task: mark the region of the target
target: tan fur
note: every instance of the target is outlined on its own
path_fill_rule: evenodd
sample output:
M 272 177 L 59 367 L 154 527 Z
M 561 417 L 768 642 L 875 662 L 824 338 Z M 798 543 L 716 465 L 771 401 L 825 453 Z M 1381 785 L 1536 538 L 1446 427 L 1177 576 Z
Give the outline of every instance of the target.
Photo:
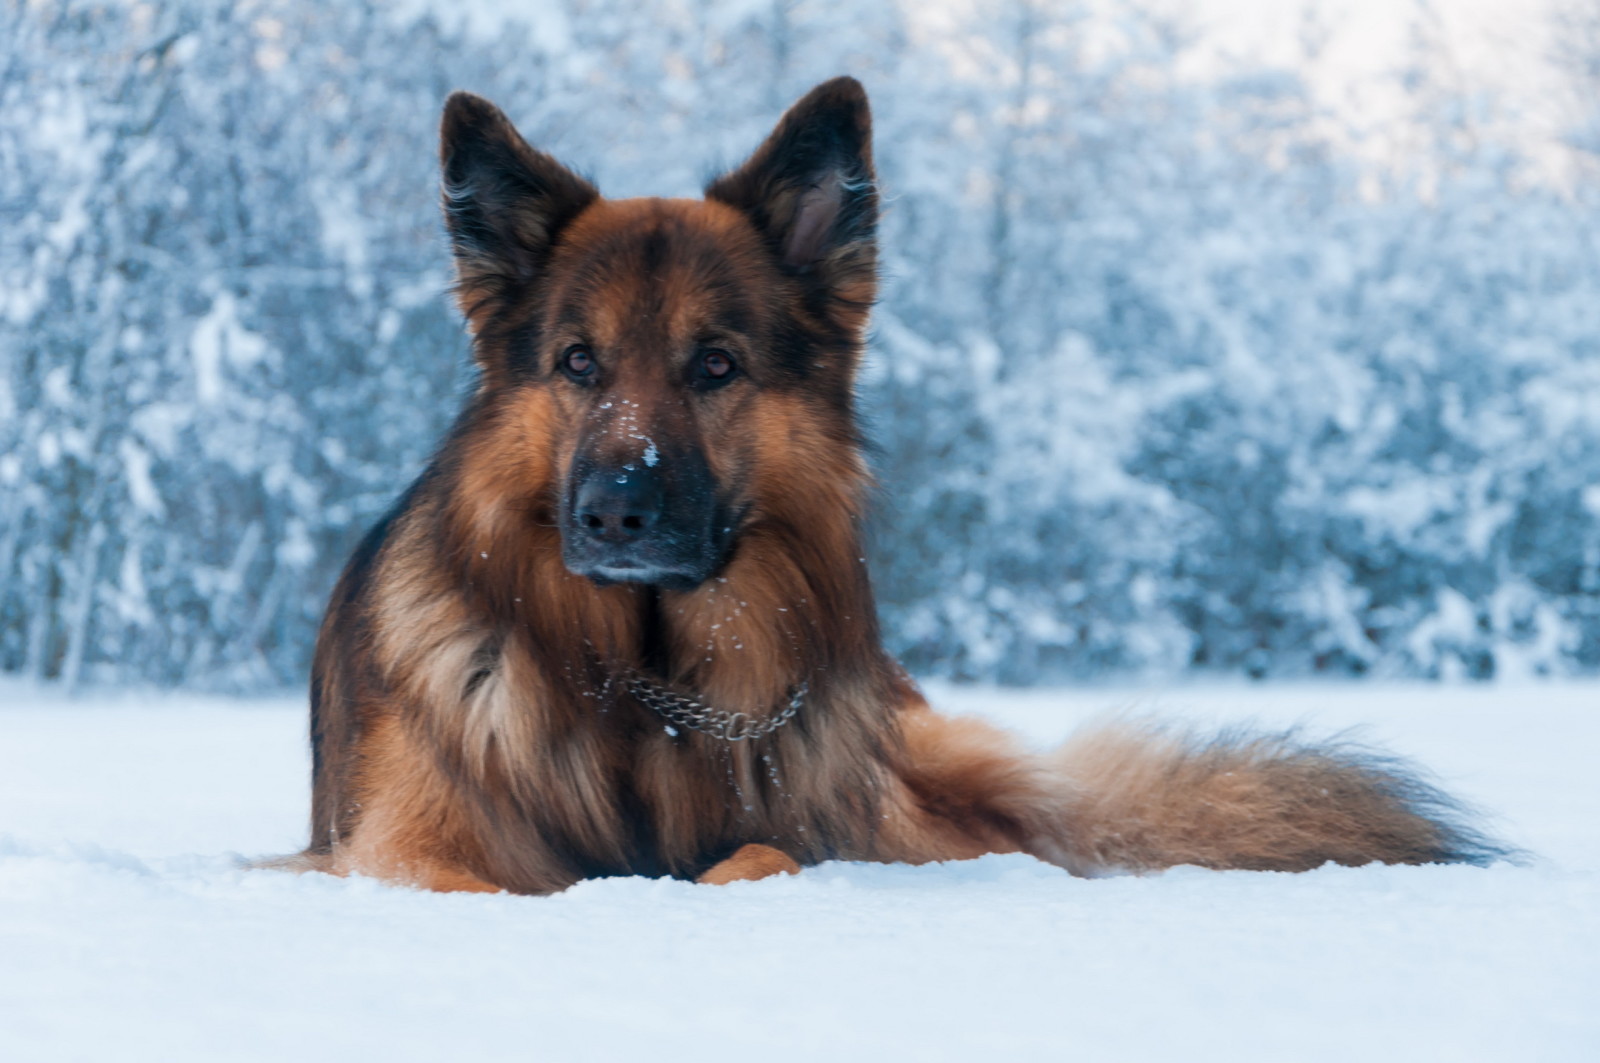
M 1377 859 L 1398 864 L 1436 861 L 1452 849 L 1451 829 L 1420 814 L 1404 792 L 1420 785 L 1402 771 L 1336 745 L 1303 745 L 1288 735 L 1244 735 L 1207 739 L 1153 723 L 1120 723 L 1092 729 L 1074 738 L 1050 758 L 1052 767 L 1074 786 L 1075 830 L 1066 841 L 1072 860 L 1082 867 L 1144 871 L 1185 863 L 1214 868 L 1302 871 L 1330 862 L 1357 866 Z
M 925 862 L 1023 850 L 1083 875 L 1175 865 L 1301 869 L 1322 863 L 1486 858 L 1494 847 L 1432 815 L 1447 802 L 1399 766 L 1346 749 L 1265 737 L 1203 741 L 1135 725 L 1096 730 L 1043 757 L 981 721 L 936 716 L 880 644 L 861 531 L 869 485 L 850 398 L 876 279 L 868 116 L 860 86 L 840 79 L 802 100 L 746 165 L 709 186 L 707 200 L 608 200 L 523 141 L 486 101 L 453 97 L 444 124 L 447 217 L 455 234 L 459 300 L 472 332 L 482 382 L 432 466 L 355 555 L 336 589 L 318 639 L 313 678 L 314 795 L 311 846 L 284 866 L 363 874 L 430 889 L 548 893 L 593 875 L 668 874 L 712 883 L 756 878 L 833 858 Z M 615 465 L 640 458 L 647 439 L 664 454 L 701 454 L 738 534 L 713 576 L 689 590 L 594 582 L 567 570 L 559 522 L 577 457 Z M 630 694 L 622 677 L 638 670 L 757 719 L 805 693 L 793 723 L 752 741 L 728 742 L 670 726 Z M 712 393 L 685 384 L 685 358 L 708 343 L 734 353 L 748 379 Z M 571 344 L 588 345 L 607 365 L 606 389 L 588 388 L 553 369 Z

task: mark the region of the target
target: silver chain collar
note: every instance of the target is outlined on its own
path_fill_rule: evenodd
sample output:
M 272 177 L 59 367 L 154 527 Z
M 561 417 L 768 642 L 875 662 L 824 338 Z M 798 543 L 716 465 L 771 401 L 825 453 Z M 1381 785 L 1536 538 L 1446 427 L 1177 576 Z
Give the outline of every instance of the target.
M 743 712 L 731 712 L 711 707 L 698 698 L 677 692 L 635 671 L 626 677 L 626 687 L 634 697 L 668 722 L 668 733 L 676 734 L 671 725 L 676 724 L 723 741 L 732 742 L 751 740 L 767 736 L 790 722 L 798 712 L 808 691 L 807 685 L 802 683 L 795 687 L 786 705 L 774 715 L 757 718 Z

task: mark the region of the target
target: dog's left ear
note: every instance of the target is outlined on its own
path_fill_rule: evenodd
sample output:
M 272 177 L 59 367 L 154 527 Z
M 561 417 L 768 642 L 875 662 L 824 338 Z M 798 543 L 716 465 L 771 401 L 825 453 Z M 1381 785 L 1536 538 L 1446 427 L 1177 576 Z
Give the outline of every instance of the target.
M 451 237 L 457 268 L 457 297 L 463 312 L 476 329 L 479 319 L 536 282 L 563 228 L 599 196 L 594 186 L 545 154 L 530 147 L 503 113 L 489 101 L 465 92 L 456 92 L 447 100 L 441 124 L 441 160 L 444 215 Z
M 767 140 L 741 167 L 711 182 L 705 196 L 743 211 L 763 235 L 784 269 L 841 301 L 866 309 L 876 293 L 876 232 L 878 205 L 871 151 L 871 118 L 866 92 L 853 77 L 840 77 L 819 85 L 789 109 Z

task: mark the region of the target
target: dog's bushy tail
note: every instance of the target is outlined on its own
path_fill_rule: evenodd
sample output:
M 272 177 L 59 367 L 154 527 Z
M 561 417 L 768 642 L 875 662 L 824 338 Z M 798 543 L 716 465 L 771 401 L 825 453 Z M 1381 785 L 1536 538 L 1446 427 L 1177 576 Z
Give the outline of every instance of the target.
M 1267 734 L 1230 730 L 1209 738 L 1150 722 L 1119 722 L 1089 729 L 1046 757 L 1046 770 L 1066 788 L 1062 829 L 1039 839 L 1039 854 L 1082 874 L 1151 870 L 1186 864 L 1215 868 L 1302 871 L 1330 862 L 1345 865 L 1451 863 L 1485 864 L 1516 855 L 1472 825 L 1474 813 L 1433 784 L 1422 770 L 1404 760 L 1343 739 L 1308 741 L 1296 730 Z

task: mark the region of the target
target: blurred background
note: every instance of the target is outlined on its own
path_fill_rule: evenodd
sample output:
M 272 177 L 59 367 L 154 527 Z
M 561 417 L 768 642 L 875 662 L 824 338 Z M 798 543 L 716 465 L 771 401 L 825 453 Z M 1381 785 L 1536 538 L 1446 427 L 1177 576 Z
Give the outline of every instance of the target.
M 421 467 L 471 381 L 436 203 L 436 118 L 446 93 L 466 87 L 498 101 L 532 141 L 592 175 L 607 193 L 688 195 L 755 146 L 787 104 L 818 80 L 851 72 L 872 92 L 884 195 L 885 288 L 861 395 L 884 489 L 873 529 L 876 576 L 889 643 L 919 675 L 1015 683 L 1165 675 L 1493 678 L 1600 670 L 1600 0 L 1325 3 L 766 0 L 552 0 L 524 4 L 279 0 L 84 3 L 0 0 L 0 672 L 65 686 L 170 686 L 257 692 L 301 685 L 324 599 L 354 542 Z

